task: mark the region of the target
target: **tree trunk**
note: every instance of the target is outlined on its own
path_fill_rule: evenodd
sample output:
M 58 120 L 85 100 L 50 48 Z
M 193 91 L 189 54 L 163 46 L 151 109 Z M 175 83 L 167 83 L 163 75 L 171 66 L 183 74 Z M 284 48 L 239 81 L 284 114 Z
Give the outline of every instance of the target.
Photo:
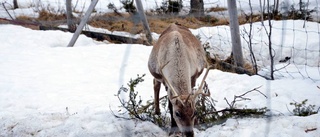
M 136 7 L 137 5 L 139 15 L 141 20 L 143 24 L 144 29 L 146 34 L 146 36 L 150 45 L 152 45 L 152 37 L 149 25 L 148 24 L 148 20 L 147 22 L 146 16 L 144 12 L 143 7 L 141 1 L 142 0 L 136 0 Z
M 190 3 L 190 7 L 191 7 L 190 11 L 190 15 L 193 15 L 197 17 L 200 17 L 204 15 L 204 5 L 203 0 L 191 0 Z
M 243 67 L 243 63 L 244 65 L 242 50 L 240 36 L 239 27 L 238 16 L 236 2 L 235 0 L 227 0 L 228 2 L 228 10 L 230 21 L 230 30 L 232 42 L 232 50 L 233 56 L 235 63 L 235 65 L 239 67 Z
M 67 22 L 68 28 L 70 32 L 75 32 L 76 28 L 76 25 L 74 23 L 72 18 L 73 18 L 72 12 L 71 1 L 72 0 L 66 0 L 66 8 Z
M 18 6 L 18 4 L 17 0 L 13 0 L 13 4 L 14 8 L 13 6 L 14 9 L 20 8 Z
M 90 5 L 81 21 L 74 34 L 70 42 L 69 41 L 68 47 L 73 47 L 81 32 L 83 28 L 89 19 L 89 18 L 95 7 L 98 2 L 98 0 L 93 0 Z
M 275 5 L 273 13 L 274 15 L 272 16 L 274 16 L 278 15 L 279 11 L 278 9 L 279 7 L 279 0 L 274 0 L 274 7 Z

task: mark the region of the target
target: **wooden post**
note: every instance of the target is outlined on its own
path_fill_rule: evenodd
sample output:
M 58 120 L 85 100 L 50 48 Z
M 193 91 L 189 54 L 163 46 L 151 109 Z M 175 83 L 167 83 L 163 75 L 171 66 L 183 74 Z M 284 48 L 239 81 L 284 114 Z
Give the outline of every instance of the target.
M 198 18 L 202 16 L 204 16 L 204 4 L 203 0 L 190 0 L 190 6 L 191 8 L 189 14 L 193 15 Z
M 228 10 L 230 22 L 230 29 L 232 41 L 232 48 L 233 56 L 235 63 L 236 66 L 241 67 L 243 66 L 243 57 L 241 43 L 239 29 L 238 15 L 237 11 L 236 0 L 227 0 L 228 4 Z
M 70 32 L 75 32 L 76 28 L 73 22 L 72 18 L 73 16 L 72 15 L 71 0 L 66 0 L 66 9 L 67 21 L 67 25 Z
M 143 24 L 144 29 L 146 32 L 146 36 L 148 40 L 148 42 L 151 46 L 152 44 L 152 37 L 149 25 L 148 24 L 148 20 L 147 22 L 146 16 L 144 12 L 143 7 L 141 1 L 142 0 L 136 0 L 136 4 L 138 11 L 138 12 L 140 16 L 140 18 Z
M 274 11 L 273 12 L 274 16 L 278 15 L 279 11 L 278 9 L 279 7 L 279 0 L 274 0 Z
M 78 27 L 77 28 L 77 29 L 68 45 L 68 47 L 73 47 L 81 32 L 83 28 L 88 20 L 90 16 L 98 1 L 99 0 L 92 0 L 92 1 L 89 7 L 81 21 Z
M 14 7 L 12 8 L 16 9 L 19 8 L 17 0 L 13 0 L 13 5 Z

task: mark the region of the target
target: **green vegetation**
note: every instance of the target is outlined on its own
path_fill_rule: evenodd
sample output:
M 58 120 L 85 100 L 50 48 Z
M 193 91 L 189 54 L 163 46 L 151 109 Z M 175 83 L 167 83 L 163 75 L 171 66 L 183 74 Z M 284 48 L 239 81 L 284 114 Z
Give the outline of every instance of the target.
M 306 99 L 304 100 L 300 103 L 296 102 L 291 102 L 290 105 L 292 105 L 296 108 L 294 108 L 292 114 L 296 116 L 309 116 L 315 114 L 317 114 L 319 112 L 320 108 L 319 106 L 317 110 L 315 105 L 307 105 L 307 101 L 309 100 Z
M 164 110 L 160 115 L 156 115 L 154 111 L 154 104 L 153 99 L 146 101 L 144 106 L 143 101 L 139 95 L 139 92 L 135 90 L 138 84 L 144 81 L 143 76 L 144 78 L 145 74 L 142 75 L 137 75 L 137 78 L 131 79 L 127 85 L 129 87 L 121 87 L 118 91 L 117 96 L 120 102 L 121 106 L 119 106 L 120 109 L 117 114 L 114 113 L 115 116 L 119 118 L 130 119 L 136 119 L 144 121 L 149 121 L 155 124 L 164 129 L 167 129 L 170 125 L 170 119 L 168 107 L 168 101 L 167 96 L 160 97 L 160 109 Z M 229 118 L 257 117 L 264 116 L 268 110 L 266 107 L 262 108 L 253 108 L 255 109 L 247 108 L 236 108 L 236 103 L 240 101 L 247 100 L 251 100 L 243 96 L 248 95 L 246 94 L 253 92 L 258 92 L 262 94 L 258 89 L 261 87 L 259 87 L 252 90 L 248 91 L 243 94 L 238 96 L 235 94 L 234 99 L 230 104 L 226 98 L 225 100 L 229 107 L 221 110 L 216 110 L 215 106 L 215 102 L 216 102 L 213 98 L 200 95 L 196 103 L 197 117 L 195 123 L 196 123 L 195 127 L 201 130 L 207 129 L 207 128 L 217 124 L 221 124 Z M 203 89 L 205 93 L 209 91 L 208 86 L 206 83 Z M 128 95 L 128 100 L 127 101 L 122 98 L 124 95 Z

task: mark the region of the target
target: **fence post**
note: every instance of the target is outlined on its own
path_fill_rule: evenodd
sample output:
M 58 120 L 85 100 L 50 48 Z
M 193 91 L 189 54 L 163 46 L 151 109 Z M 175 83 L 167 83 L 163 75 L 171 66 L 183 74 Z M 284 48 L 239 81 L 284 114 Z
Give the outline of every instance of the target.
M 70 32 L 74 32 L 76 29 L 73 22 L 72 18 L 73 16 L 72 15 L 71 0 L 66 0 L 66 9 L 67 21 L 67 25 Z
M 147 22 L 146 16 L 144 12 L 143 7 L 141 1 L 142 0 L 136 0 L 136 4 L 138 11 L 138 13 L 143 24 L 144 29 L 146 32 L 146 36 L 148 40 L 148 42 L 151 46 L 152 42 L 152 37 L 149 25 L 148 24 L 148 20 Z
M 17 0 L 13 0 L 13 4 L 14 8 L 15 9 L 19 8 Z
M 241 43 L 239 29 L 238 15 L 237 11 L 236 0 L 227 0 L 228 4 L 228 10 L 230 22 L 230 28 L 232 43 L 232 50 L 233 56 L 235 63 L 236 66 L 243 67 L 243 57 Z
M 83 28 L 88 20 L 92 12 L 98 1 L 99 0 L 92 0 L 90 5 L 88 9 L 85 14 L 76 30 L 76 31 L 73 36 L 70 42 L 69 41 L 68 47 L 73 47 L 80 34 L 81 33 Z

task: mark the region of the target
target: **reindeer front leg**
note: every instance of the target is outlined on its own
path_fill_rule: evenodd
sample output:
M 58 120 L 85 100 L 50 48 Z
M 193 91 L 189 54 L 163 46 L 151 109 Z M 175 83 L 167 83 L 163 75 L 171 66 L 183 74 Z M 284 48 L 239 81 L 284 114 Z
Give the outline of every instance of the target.
M 175 133 L 178 133 L 179 131 L 177 124 L 174 118 L 173 117 L 173 107 L 171 102 L 168 98 L 168 106 L 170 114 L 171 120 L 171 129 L 169 131 L 169 136 Z
M 161 113 L 160 114 L 159 101 L 159 95 L 161 84 L 161 82 L 160 82 L 155 79 L 153 80 L 154 86 L 154 102 L 155 110 L 155 114 L 160 115 Z

